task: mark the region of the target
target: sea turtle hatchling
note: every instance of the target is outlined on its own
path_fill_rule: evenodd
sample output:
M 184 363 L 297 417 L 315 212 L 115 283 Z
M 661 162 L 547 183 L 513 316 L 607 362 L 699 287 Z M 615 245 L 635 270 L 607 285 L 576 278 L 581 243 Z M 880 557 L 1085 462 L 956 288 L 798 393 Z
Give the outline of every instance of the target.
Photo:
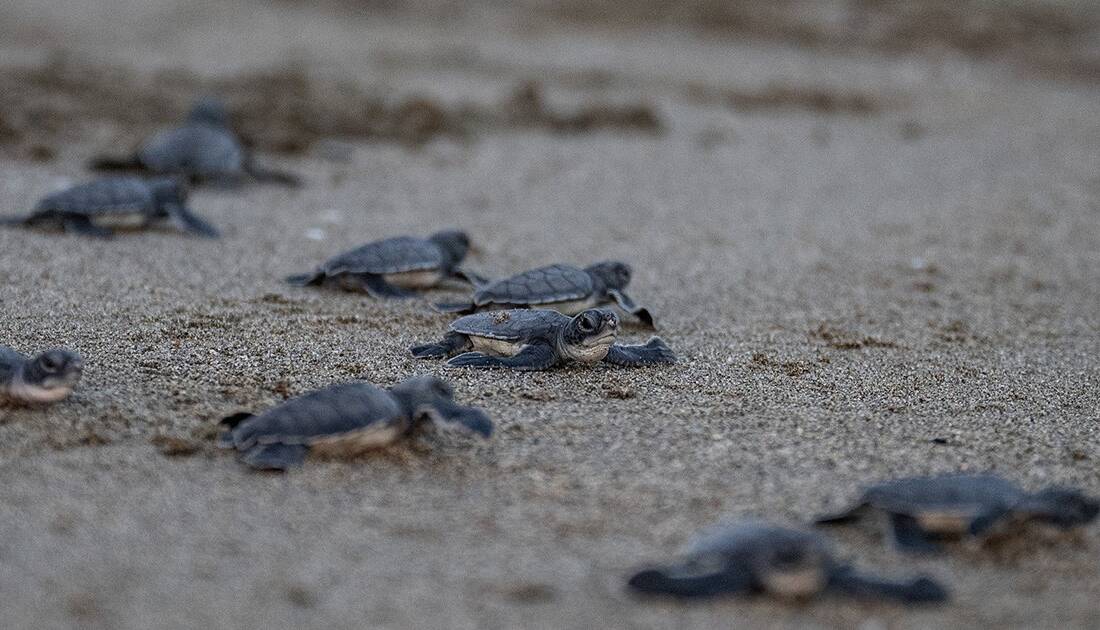
M 238 450 L 245 464 L 255 469 L 282 470 L 301 465 L 309 453 L 334 457 L 352 457 L 370 450 L 387 446 L 408 433 L 421 422 L 431 419 L 438 428 L 489 437 L 493 428 L 492 422 L 480 409 L 458 405 L 454 400 L 450 384 L 432 376 L 413 377 L 386 390 L 365 382 L 352 382 L 334 385 L 294 398 L 259 415 L 236 414 L 221 421 L 229 428 L 219 439 L 219 446 Z
M 553 309 L 568 315 L 574 315 L 586 309 L 614 303 L 625 311 L 634 315 L 648 327 L 654 328 L 654 321 L 648 310 L 638 305 L 624 292 L 632 277 L 632 269 L 628 264 L 617 261 L 603 261 L 581 269 L 567 264 L 555 264 L 534 269 L 478 286 L 468 302 L 440 303 L 435 306 L 444 312 L 471 313 L 478 311 L 520 308 L 538 308 Z
M 76 353 L 66 349 L 54 349 L 46 351 L 34 357 L 28 357 L 10 348 L 0 346 L 0 400 L 22 404 L 57 402 L 69 396 L 81 378 L 83 366 L 82 358 Z
M 90 166 L 95 170 L 117 171 L 143 171 L 155 174 L 184 175 L 196 183 L 205 182 L 218 184 L 237 185 L 249 178 L 259 181 L 269 181 L 291 186 L 300 186 L 300 179 L 295 175 L 263 168 L 257 165 L 251 153 L 245 149 L 231 128 L 228 111 L 222 101 L 208 97 L 196 101 L 183 125 L 159 131 L 143 142 L 134 154 L 124 157 L 100 156 L 92 159 Z
M 571 318 L 554 310 L 532 309 L 516 309 L 472 314 L 456 319 L 440 342 L 414 346 L 410 350 L 413 356 L 419 358 L 441 358 L 454 356 L 446 364 L 451 367 L 508 368 L 523 370 L 543 370 L 568 361 L 592 364 L 602 361 L 620 366 L 631 367 L 675 363 L 675 355 L 661 338 L 653 337 L 643 345 L 621 345 L 616 343 L 619 326 L 618 315 L 606 309 L 588 309 Z
M 996 527 L 1019 525 L 1028 522 L 1042 522 L 1064 530 L 1092 522 L 1100 512 L 1100 502 L 1075 489 L 1052 487 L 1030 494 L 1014 483 L 998 476 L 986 474 L 956 474 L 941 476 L 906 478 L 886 481 L 867 487 L 858 503 L 839 513 L 820 517 L 815 521 L 822 526 L 854 522 L 871 510 L 884 513 L 889 517 L 894 541 L 900 550 L 914 552 L 932 552 L 941 550 L 938 540 L 981 535 Z
M 328 260 L 312 273 L 287 277 L 287 282 L 299 286 L 331 285 L 347 290 L 364 291 L 375 297 L 386 298 L 405 298 L 415 295 L 406 289 L 428 289 L 449 278 L 465 281 L 471 284 L 481 280 L 480 276 L 460 269 L 460 265 L 471 247 L 467 233 L 450 229 L 436 233 L 426 238 L 403 236 L 372 242 L 338 255 Z
M 928 603 L 945 601 L 949 596 L 945 588 L 932 579 L 922 576 L 902 581 L 888 580 L 863 573 L 835 558 L 821 536 L 815 533 L 781 527 L 763 522 L 748 521 L 715 527 L 706 532 L 690 545 L 680 561 L 672 565 L 642 570 L 628 580 L 629 588 L 643 594 L 693 598 L 733 594 L 766 594 L 786 599 L 806 599 L 826 592 L 866 598 L 878 598 L 910 603 Z
M 185 230 L 206 237 L 216 237 L 220 234 L 215 228 L 194 214 L 186 205 L 187 191 L 185 185 L 173 178 L 144 179 L 135 177 L 108 177 L 77 185 L 46 196 L 39 201 L 28 216 L 0 218 L 0 223 L 12 225 L 41 226 L 58 226 L 68 232 L 99 237 L 111 237 L 116 228 L 138 228 L 147 227 L 164 220 L 172 220 Z

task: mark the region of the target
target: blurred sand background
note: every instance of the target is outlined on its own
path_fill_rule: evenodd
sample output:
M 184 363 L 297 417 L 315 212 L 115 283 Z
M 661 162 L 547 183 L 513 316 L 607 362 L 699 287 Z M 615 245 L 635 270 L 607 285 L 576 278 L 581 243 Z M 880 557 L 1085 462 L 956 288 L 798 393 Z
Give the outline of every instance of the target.
M 1075 540 L 1030 539 L 933 558 L 899 557 L 872 528 L 838 534 L 838 553 L 891 574 L 926 571 L 952 585 L 953 604 L 917 610 L 831 599 L 801 606 L 735 599 L 689 606 L 635 600 L 622 589 L 631 568 L 668 557 L 698 529 L 720 518 L 758 516 L 795 524 L 851 498 L 859 484 L 894 475 L 993 469 L 1034 488 L 1060 481 L 1100 494 L 1100 38 L 1100 14 L 1091 2 L 956 1 L 684 2 L 305 2 L 128 0 L 70 3 L 12 0 L 0 8 L 0 209 L 22 213 L 43 194 L 88 177 L 82 165 L 93 154 L 132 143 L 182 115 L 191 97 L 212 91 L 228 98 L 238 127 L 270 162 L 305 174 L 305 189 L 199 190 L 191 205 L 227 233 L 211 243 L 166 230 L 99 241 L 20 230 L 0 230 L 0 342 L 28 352 L 63 343 L 87 356 L 86 380 L 71 400 L 46 409 L 0 409 L 0 625 L 6 628 L 244 628 L 1099 627 L 1100 531 L 1094 526 Z M 633 296 L 650 307 L 681 364 L 656 370 L 569 369 L 537 375 L 453 371 L 409 358 L 407 345 L 440 334 L 448 320 L 419 302 L 385 303 L 356 295 L 290 288 L 280 279 L 366 240 L 451 227 L 467 228 L 483 251 L 472 266 L 495 276 L 551 262 L 624 258 L 637 267 Z M 439 371 L 499 422 L 495 440 L 480 444 L 425 432 L 408 445 L 354 462 L 316 462 L 283 477 L 250 473 L 210 443 L 215 420 L 341 380 L 365 378 L 384 386 L 423 371 Z

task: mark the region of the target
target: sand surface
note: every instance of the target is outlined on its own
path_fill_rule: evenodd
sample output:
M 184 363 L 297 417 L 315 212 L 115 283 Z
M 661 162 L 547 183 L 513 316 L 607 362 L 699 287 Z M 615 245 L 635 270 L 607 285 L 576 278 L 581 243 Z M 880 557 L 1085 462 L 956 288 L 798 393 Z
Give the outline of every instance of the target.
M 842 47 L 848 22 L 824 12 L 809 24 L 737 22 L 725 32 L 676 19 L 658 24 L 483 3 L 469 8 L 327 3 L 88 2 L 79 8 L 18 0 L 0 7 L 1 110 L 0 209 L 22 212 L 43 194 L 87 177 L 83 162 L 100 151 L 127 147 L 151 128 L 179 115 L 196 86 L 231 86 L 246 73 L 299 73 L 297 93 L 272 78 L 273 94 L 230 93 L 243 123 L 265 131 L 256 109 L 279 97 L 281 122 L 299 120 L 308 143 L 254 140 L 270 162 L 303 173 L 307 187 L 196 191 L 192 206 L 227 234 L 208 242 L 166 230 L 101 241 L 19 230 L 0 230 L 0 342 L 30 352 L 61 343 L 87 356 L 85 380 L 71 400 L 45 409 L 0 409 L 0 625 L 6 628 L 234 628 L 1099 627 L 1100 527 L 1069 540 L 1042 537 L 915 560 L 892 552 L 873 528 L 836 534 L 837 552 L 890 574 L 925 571 L 952 586 L 954 602 L 923 610 L 831 599 L 803 605 L 735 599 L 690 606 L 635 600 L 622 587 L 632 568 L 672 555 L 695 531 L 721 518 L 760 517 L 796 524 L 850 499 L 860 484 L 895 475 L 993 469 L 1034 489 L 1057 481 L 1100 494 L 1100 84 L 1096 32 L 974 50 L 947 38 L 887 47 L 873 37 Z M 419 301 L 392 304 L 352 294 L 291 288 L 279 280 L 361 241 L 451 227 L 467 229 L 481 249 L 472 266 L 494 276 L 542 264 L 620 258 L 635 264 L 634 298 L 649 306 L 681 363 L 653 370 L 571 369 L 535 374 L 451 371 L 408 357 L 408 345 L 437 336 L 449 321 Z M 337 381 L 364 378 L 384 386 L 426 371 L 452 380 L 461 400 L 486 408 L 500 429 L 487 444 L 426 432 L 404 447 L 353 462 L 315 462 L 284 477 L 249 473 L 209 441 L 214 421 Z M 343 127 L 345 138 L 325 139 L 344 102 L 309 90 L 310 81 L 346 82 L 380 103 L 378 127 Z M 585 111 L 649 110 L 658 124 L 560 124 Z M 516 113 L 515 89 L 534 80 L 553 115 Z

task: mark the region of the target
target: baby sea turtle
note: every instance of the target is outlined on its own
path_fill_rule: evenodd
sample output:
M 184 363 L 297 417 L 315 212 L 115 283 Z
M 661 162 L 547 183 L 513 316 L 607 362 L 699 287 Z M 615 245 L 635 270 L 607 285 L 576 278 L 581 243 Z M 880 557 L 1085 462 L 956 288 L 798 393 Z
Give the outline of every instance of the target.
M 409 298 L 414 294 L 406 290 L 429 288 L 448 278 L 458 279 L 472 284 L 481 277 L 462 270 L 459 266 L 471 248 L 467 234 L 459 230 L 438 232 L 425 239 L 406 236 L 390 238 L 369 243 L 331 258 L 312 273 L 288 277 L 286 281 L 297 286 L 320 285 L 332 285 L 348 290 L 364 291 L 379 298 Z
M 31 358 L 7 347 L 0 346 L 0 400 L 22 404 L 57 402 L 69 396 L 81 377 L 84 362 L 79 355 L 67 349 L 51 349 Z
M 691 598 L 733 594 L 767 594 L 783 598 L 804 599 L 830 592 L 860 597 L 887 599 L 908 603 L 943 602 L 949 597 L 945 588 L 928 577 L 919 577 L 906 581 L 892 581 L 863 573 L 839 561 L 833 556 L 822 537 L 814 533 L 785 528 L 762 522 L 750 521 L 717 527 L 705 533 L 689 546 L 682 560 L 673 565 L 643 570 L 629 579 L 628 586 L 641 593 Z
M 1051 487 L 1035 493 L 1028 493 L 1013 482 L 994 475 L 983 474 L 973 475 L 958 474 L 942 476 L 907 478 L 887 481 L 867 487 L 858 503 L 843 512 L 818 518 L 816 522 L 823 525 L 843 524 L 855 521 L 870 510 L 888 514 L 895 543 L 901 550 L 915 552 L 933 552 L 942 549 L 936 540 L 982 535 L 998 525 L 1020 525 L 1028 521 L 1046 523 L 1065 530 L 1091 522 L 1100 512 L 1100 502 L 1075 489 Z
M 604 261 L 582 269 L 564 264 L 555 264 L 534 269 L 506 278 L 496 280 L 478 287 L 469 302 L 436 304 L 443 312 L 472 313 L 477 311 L 522 308 L 538 308 L 553 309 L 568 315 L 574 315 L 584 310 L 614 302 L 625 311 L 634 315 L 650 328 L 654 328 L 654 321 L 648 310 L 638 305 L 624 292 L 632 277 L 632 268 L 625 263 L 616 261 Z
M 194 182 L 204 182 L 233 185 L 240 184 L 248 177 L 258 181 L 270 181 L 291 186 L 300 186 L 300 179 L 292 174 L 270 170 L 258 166 L 231 129 L 228 112 L 223 102 L 213 98 L 202 98 L 194 104 L 185 122 L 181 125 L 158 132 L 146 140 L 133 155 L 125 157 L 100 156 L 92 160 L 91 167 L 96 170 L 135 170 L 158 174 L 170 174 L 187 176 Z
M 631 367 L 675 363 L 675 355 L 660 337 L 652 337 L 645 345 L 616 345 L 619 324 L 618 315 L 606 309 L 588 309 L 571 318 L 553 310 L 531 309 L 515 309 L 466 315 L 454 321 L 444 338 L 436 343 L 414 346 L 409 350 L 416 358 L 442 358 L 456 355 L 447 362 L 447 366 L 486 368 L 504 367 L 522 370 L 542 370 L 570 361 L 590 364 L 604 361 L 615 365 Z
M 109 177 L 73 186 L 42 198 L 28 216 L 0 219 L 3 224 L 38 226 L 58 226 L 68 232 L 99 237 L 111 237 L 115 228 L 130 228 L 147 227 L 164 220 L 173 220 L 183 229 L 205 237 L 218 237 L 218 231 L 193 213 L 186 205 L 187 191 L 182 183 L 172 178 L 145 179 L 134 177 Z
M 475 434 L 488 438 L 492 434 L 493 423 L 480 409 L 458 405 L 453 398 L 453 388 L 448 384 L 432 375 L 411 378 L 388 389 L 383 389 L 364 382 L 353 382 L 334 385 L 292 399 L 259 415 L 236 414 L 221 421 L 230 428 L 219 438 L 219 446 L 239 450 L 244 462 L 254 469 L 282 470 L 301 465 L 309 452 L 322 456 L 353 457 L 369 450 L 387 446 L 408 433 L 421 422 L 430 419 L 440 428 Z

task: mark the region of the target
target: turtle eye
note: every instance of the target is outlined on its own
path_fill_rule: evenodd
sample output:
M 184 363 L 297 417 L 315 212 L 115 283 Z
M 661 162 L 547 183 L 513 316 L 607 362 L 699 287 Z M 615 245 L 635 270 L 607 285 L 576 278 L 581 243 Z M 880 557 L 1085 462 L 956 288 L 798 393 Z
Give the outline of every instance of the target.
M 595 324 L 592 319 L 591 316 L 586 314 L 582 317 L 578 323 L 579 329 L 583 332 L 592 332 L 595 328 Z

